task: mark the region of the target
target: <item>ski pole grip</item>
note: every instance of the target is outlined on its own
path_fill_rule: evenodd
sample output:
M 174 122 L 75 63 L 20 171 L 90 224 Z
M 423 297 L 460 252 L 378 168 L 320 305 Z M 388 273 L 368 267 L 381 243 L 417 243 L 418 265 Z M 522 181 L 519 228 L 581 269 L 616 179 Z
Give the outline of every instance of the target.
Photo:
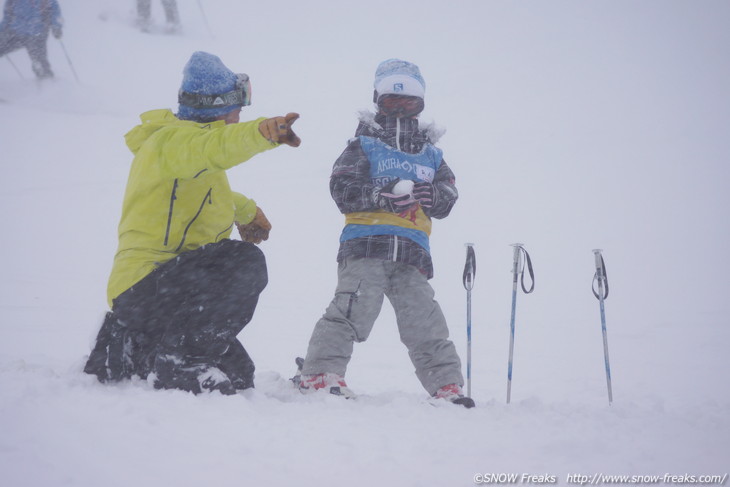
M 510 245 L 514 248 L 513 259 L 513 282 L 516 283 L 518 279 L 520 264 L 521 254 L 521 250 L 523 247 L 523 243 L 515 243 Z
M 596 268 L 596 278 L 600 281 L 605 281 L 605 266 L 601 252 L 601 249 L 594 249 L 593 251 L 594 255 L 594 259 Z
M 597 281 L 599 289 L 597 293 L 595 289 L 593 289 L 593 293 L 597 299 L 606 299 L 608 296 L 609 289 L 605 264 L 602 254 L 602 249 L 593 249 L 596 271 L 594 277 L 594 281 Z
M 522 289 L 525 294 L 530 294 L 534 289 L 535 284 L 534 273 L 530 256 L 524 247 L 524 244 L 520 243 L 510 244 L 514 247 L 513 276 L 513 285 L 516 286 L 520 276 L 521 276 L 521 285 Z M 530 279 L 531 279 L 531 285 L 529 291 L 524 284 L 524 275 L 525 265 L 522 260 L 523 259 L 526 264 Z
M 510 245 L 514 248 L 513 261 L 513 263 L 517 265 L 517 267 L 519 267 L 520 259 L 520 252 L 524 245 L 525 244 L 519 243 L 514 243 Z
M 464 271 L 463 276 L 463 282 L 464 286 L 467 291 L 471 291 L 474 283 L 476 270 L 476 262 L 474 248 L 474 243 L 466 243 L 465 245 L 467 249 L 466 259 Z

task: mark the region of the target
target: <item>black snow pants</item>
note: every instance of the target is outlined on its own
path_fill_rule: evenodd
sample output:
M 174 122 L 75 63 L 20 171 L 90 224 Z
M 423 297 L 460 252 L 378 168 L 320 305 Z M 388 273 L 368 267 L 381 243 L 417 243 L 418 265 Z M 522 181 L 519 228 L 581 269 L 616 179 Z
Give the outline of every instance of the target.
M 264 255 L 255 245 L 235 240 L 224 240 L 183 254 L 163 264 L 114 300 L 112 310 L 107 314 L 84 370 L 98 377 L 101 382 L 116 381 L 137 375 L 145 380 L 150 373 L 156 374 L 155 387 L 180 389 L 197 393 L 207 389 L 229 394 L 238 389 L 253 387 L 254 363 L 236 336 L 252 318 L 260 295 L 268 281 Z

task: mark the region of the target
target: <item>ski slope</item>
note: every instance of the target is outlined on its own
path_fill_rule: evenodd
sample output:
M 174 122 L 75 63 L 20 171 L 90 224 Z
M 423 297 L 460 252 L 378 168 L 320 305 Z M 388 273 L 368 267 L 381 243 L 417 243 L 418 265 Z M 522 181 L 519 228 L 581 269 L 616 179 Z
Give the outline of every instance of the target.
M 730 469 L 730 343 L 728 190 L 730 150 L 730 4 L 722 1 L 501 1 L 301 2 L 178 1 L 184 30 L 180 35 L 143 34 L 133 27 L 133 2 L 59 0 L 66 22 L 63 43 L 49 39 L 49 55 L 57 79 L 37 85 L 24 51 L 9 55 L 23 77 L 5 59 L 0 62 L 0 149 L 4 177 L 0 183 L 0 259 L 0 485 L 11 487 L 248 486 L 467 486 L 517 473 L 516 483 L 570 485 L 585 475 L 726 475 Z M 256 200 L 274 225 L 270 240 L 262 244 L 271 274 L 254 319 L 239 336 L 257 364 L 257 389 L 232 397 L 156 390 L 140 380 L 107 387 L 80 372 L 106 309 L 105 284 L 116 247 L 116 229 L 131 156 L 122 137 L 147 109 L 174 108 L 183 65 L 194 50 L 212 51 L 232 69 L 251 75 L 254 103 L 242 112 L 242 120 L 298 112 L 301 147 L 269 151 L 229 171 L 231 186 Z M 346 379 L 360 400 L 301 395 L 288 386 L 296 356 L 304 354 L 312 328 L 330 300 L 336 281 L 336 252 L 343 219 L 328 196 L 330 167 L 356 129 L 358 111 L 371 109 L 372 81 L 377 63 L 393 56 L 417 62 L 427 82 L 426 109 L 421 118 L 447 129 L 439 144 L 456 175 L 461 197 L 450 217 L 435 223 L 431 242 L 436 276 L 432 281 L 463 362 L 466 357 L 466 294 L 461 281 L 467 241 L 476 244 L 477 272 L 473 292 L 473 410 L 429 403 L 398 336 L 392 311 L 387 302 L 368 342 L 357 345 Z M 513 242 L 523 242 L 535 265 L 536 292 L 517 296 L 512 403 L 505 405 Z M 615 401 L 608 406 L 598 301 L 591 294 L 594 248 L 603 249 L 611 288 L 605 305 Z M 159 2 L 153 2 L 153 17 L 163 19 Z

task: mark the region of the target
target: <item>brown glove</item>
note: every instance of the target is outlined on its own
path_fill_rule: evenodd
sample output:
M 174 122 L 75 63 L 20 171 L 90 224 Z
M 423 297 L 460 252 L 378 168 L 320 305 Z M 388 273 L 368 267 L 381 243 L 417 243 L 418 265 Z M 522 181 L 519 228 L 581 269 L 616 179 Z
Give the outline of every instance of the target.
M 249 224 L 240 224 L 236 223 L 240 236 L 243 241 L 258 244 L 263 241 L 268 240 L 270 231 L 272 227 L 270 223 L 261 209 L 257 206 L 255 218 Z
M 295 113 L 289 113 L 284 117 L 279 116 L 263 120 L 259 125 L 259 131 L 265 138 L 274 144 L 286 144 L 295 147 L 299 147 L 301 140 L 292 130 L 291 125 L 299 118 L 299 114 Z

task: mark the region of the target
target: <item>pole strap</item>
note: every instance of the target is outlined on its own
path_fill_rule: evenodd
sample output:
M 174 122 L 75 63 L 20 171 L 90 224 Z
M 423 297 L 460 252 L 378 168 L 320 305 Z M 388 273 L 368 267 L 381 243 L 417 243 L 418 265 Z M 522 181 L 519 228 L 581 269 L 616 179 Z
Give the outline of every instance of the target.
M 604 300 L 608 298 L 609 292 L 609 287 L 605 262 L 602 255 L 600 255 L 600 265 L 595 272 L 594 277 L 592 283 L 592 290 L 595 297 L 600 300 L 602 299 Z M 604 289 L 603 296 L 601 297 L 595 288 L 596 281 L 603 281 Z
M 520 271 L 520 282 L 522 289 L 525 294 L 531 293 L 534 289 L 535 284 L 534 273 L 530 256 L 526 249 L 520 245 L 518 250 L 523 254 L 525 258 Z M 524 279 L 525 263 L 526 261 L 526 264 L 531 282 L 531 285 L 529 291 L 525 286 Z
M 476 268 L 476 262 L 474 249 L 472 244 L 466 244 L 467 250 L 466 260 L 463 275 L 463 282 L 464 286 L 467 291 L 471 291 L 473 287 L 475 278 Z

